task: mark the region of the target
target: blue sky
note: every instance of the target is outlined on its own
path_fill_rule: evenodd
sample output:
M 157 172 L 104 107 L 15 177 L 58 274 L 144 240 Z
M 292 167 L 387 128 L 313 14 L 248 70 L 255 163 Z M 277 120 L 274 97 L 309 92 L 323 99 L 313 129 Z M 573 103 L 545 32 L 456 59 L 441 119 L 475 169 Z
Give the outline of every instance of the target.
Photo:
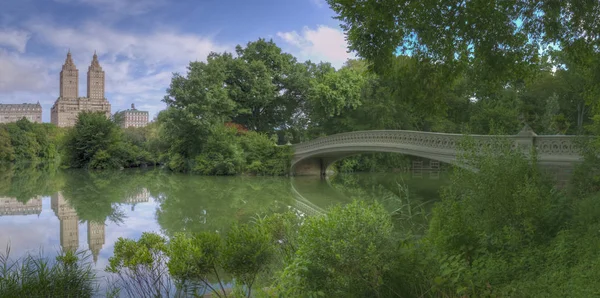
M 125 109 L 135 102 L 137 109 L 149 110 L 152 118 L 165 106 L 161 101 L 174 71 L 183 73 L 190 61 L 204 60 L 210 51 L 232 51 L 237 44 L 243 45 L 260 37 L 271 38 L 285 51 L 294 55 L 300 60 L 327 61 L 338 67 L 353 55 L 346 52 L 347 45 L 338 22 L 332 18 L 334 14 L 323 0 L 256 0 L 250 1 L 228 0 L 1 0 L 0 8 L 0 103 L 41 102 L 43 109 L 43 122 L 50 122 L 50 108 L 59 95 L 59 73 L 69 48 L 80 73 L 80 96 L 85 96 L 87 68 L 90 64 L 94 49 L 98 52 L 100 63 L 106 73 L 106 96 L 112 105 L 112 112 Z

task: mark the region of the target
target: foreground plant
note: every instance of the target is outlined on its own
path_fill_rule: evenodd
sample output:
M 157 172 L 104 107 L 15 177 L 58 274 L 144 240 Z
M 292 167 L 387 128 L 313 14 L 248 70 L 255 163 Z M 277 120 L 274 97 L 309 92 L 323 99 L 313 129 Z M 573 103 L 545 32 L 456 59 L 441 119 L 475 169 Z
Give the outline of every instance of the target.
M 169 271 L 180 287 L 187 293 L 205 292 L 206 288 L 219 297 L 228 297 L 228 292 L 223 285 L 227 283 L 222 276 L 229 275 L 233 278 L 234 285 L 242 288 L 241 293 L 246 297 L 251 297 L 252 289 L 259 274 L 267 268 L 273 256 L 274 250 L 273 244 L 269 233 L 259 225 L 234 225 L 223 239 L 218 233 L 203 233 L 191 236 L 183 234 L 177 234 L 169 245 Z
M 311 217 L 301 227 L 299 232 L 298 249 L 292 262 L 283 270 L 279 283 L 280 294 L 288 297 L 309 296 L 340 297 L 350 297 L 381 296 L 384 276 L 389 269 L 390 254 L 394 248 L 391 218 L 388 212 L 379 204 L 369 205 L 363 202 L 356 201 L 344 207 L 335 207 L 328 212 L 327 216 Z
M 167 257 L 165 253 L 167 246 L 166 239 L 161 236 L 154 233 L 143 233 L 139 240 L 135 241 L 130 239 L 119 238 L 115 244 L 114 254 L 109 260 L 109 264 L 105 271 L 115 274 L 116 280 L 113 287 L 125 292 L 130 297 L 170 297 L 175 290 L 167 268 Z
M 98 289 L 94 272 L 89 261 L 89 255 L 82 252 L 75 253 L 70 251 L 64 252 L 57 256 L 54 262 L 47 258 L 41 255 L 37 256 L 27 255 L 14 261 L 10 261 L 10 249 L 7 249 L 6 254 L 0 254 L 0 297 L 91 297 L 95 295 Z

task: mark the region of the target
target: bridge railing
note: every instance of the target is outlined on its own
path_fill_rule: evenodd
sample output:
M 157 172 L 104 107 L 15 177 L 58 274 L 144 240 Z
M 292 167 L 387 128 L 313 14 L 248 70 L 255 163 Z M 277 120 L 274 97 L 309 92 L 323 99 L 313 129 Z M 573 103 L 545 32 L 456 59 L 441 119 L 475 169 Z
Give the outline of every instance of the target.
M 410 145 L 426 149 L 432 149 L 436 151 L 458 152 L 461 141 L 465 139 L 465 135 L 428 132 L 396 130 L 375 130 L 371 131 L 359 131 L 344 133 L 323 137 L 299 144 L 293 145 L 295 154 L 299 155 L 331 147 L 362 145 L 376 146 L 398 144 Z M 579 152 L 574 141 L 577 136 L 539 136 L 532 132 L 524 131 L 517 135 L 468 135 L 474 147 L 480 149 L 493 145 L 499 140 L 507 140 L 513 149 L 519 147 L 527 151 L 534 145 L 537 149 L 538 155 L 546 159 L 565 158 L 575 160 L 579 159 Z
M 348 144 L 374 144 L 398 143 L 414 145 L 422 147 L 450 150 L 457 150 L 460 142 L 464 137 L 464 135 L 414 131 L 392 130 L 375 130 L 373 131 L 359 131 L 344 133 L 323 137 L 299 144 L 294 145 L 294 149 L 297 154 L 300 154 L 330 146 L 336 146 Z M 470 135 L 476 146 L 484 146 L 493 142 L 493 140 L 490 136 L 480 135 Z M 494 136 L 498 138 L 511 138 L 515 136 Z
M 537 151 L 539 155 L 557 155 L 564 156 L 579 157 L 580 153 L 575 140 L 576 136 L 569 136 L 550 135 L 546 136 L 536 136 L 534 139 L 534 143 L 536 147 Z

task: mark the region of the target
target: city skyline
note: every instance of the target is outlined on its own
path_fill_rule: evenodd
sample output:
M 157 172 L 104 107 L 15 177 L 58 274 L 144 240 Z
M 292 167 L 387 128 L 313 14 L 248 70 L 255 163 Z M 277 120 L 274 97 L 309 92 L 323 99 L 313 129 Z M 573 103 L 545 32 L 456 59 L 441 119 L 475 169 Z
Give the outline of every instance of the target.
M 0 67 L 5 70 L 0 75 L 0 103 L 9 104 L 40 101 L 43 111 L 43 122 L 50 122 L 50 110 L 59 93 L 58 83 L 61 66 L 66 52 L 71 49 L 75 65 L 89 65 L 89 55 L 96 50 L 106 75 L 106 95 L 112 106 L 112 113 L 125 110 L 133 103 L 140 110 L 149 111 L 149 118 L 153 119 L 165 106 L 162 101 L 174 72 L 184 73 L 190 61 L 204 61 L 210 52 L 234 51 L 235 45 L 244 45 L 259 38 L 272 38 L 284 51 L 292 54 L 300 60 L 327 61 L 338 67 L 353 55 L 346 53 L 346 43 L 338 21 L 332 19 L 333 13 L 323 0 L 294 0 L 282 2 L 248 4 L 241 1 L 227 1 L 220 3 L 194 3 L 185 1 L 173 5 L 161 0 L 124 1 L 110 0 L 35 0 L 15 1 L 9 0 L 0 14 Z M 87 89 L 85 80 L 80 79 L 78 84 L 81 92 Z

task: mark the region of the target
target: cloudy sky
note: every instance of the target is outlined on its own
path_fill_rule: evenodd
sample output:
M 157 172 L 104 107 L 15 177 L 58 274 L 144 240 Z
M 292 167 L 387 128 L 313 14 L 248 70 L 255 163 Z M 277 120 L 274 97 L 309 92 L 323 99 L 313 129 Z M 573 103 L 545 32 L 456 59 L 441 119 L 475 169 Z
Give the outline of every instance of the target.
M 323 0 L 0 0 L 0 103 L 41 102 L 43 109 L 43 122 L 50 122 L 50 109 L 59 94 L 59 73 L 69 48 L 80 75 L 79 96 L 85 96 L 87 68 L 90 64 L 94 50 L 98 52 L 100 63 L 106 74 L 106 96 L 112 105 L 112 112 L 125 109 L 135 102 L 137 109 L 148 110 L 152 118 L 165 106 L 161 101 L 174 71 L 184 73 L 189 61 L 204 60 L 211 51 L 232 51 L 237 44 L 244 45 L 259 38 L 272 38 L 281 48 L 302 60 L 327 61 L 338 67 L 351 55 L 346 52 L 346 43 L 338 22 L 332 18 L 334 14 Z

